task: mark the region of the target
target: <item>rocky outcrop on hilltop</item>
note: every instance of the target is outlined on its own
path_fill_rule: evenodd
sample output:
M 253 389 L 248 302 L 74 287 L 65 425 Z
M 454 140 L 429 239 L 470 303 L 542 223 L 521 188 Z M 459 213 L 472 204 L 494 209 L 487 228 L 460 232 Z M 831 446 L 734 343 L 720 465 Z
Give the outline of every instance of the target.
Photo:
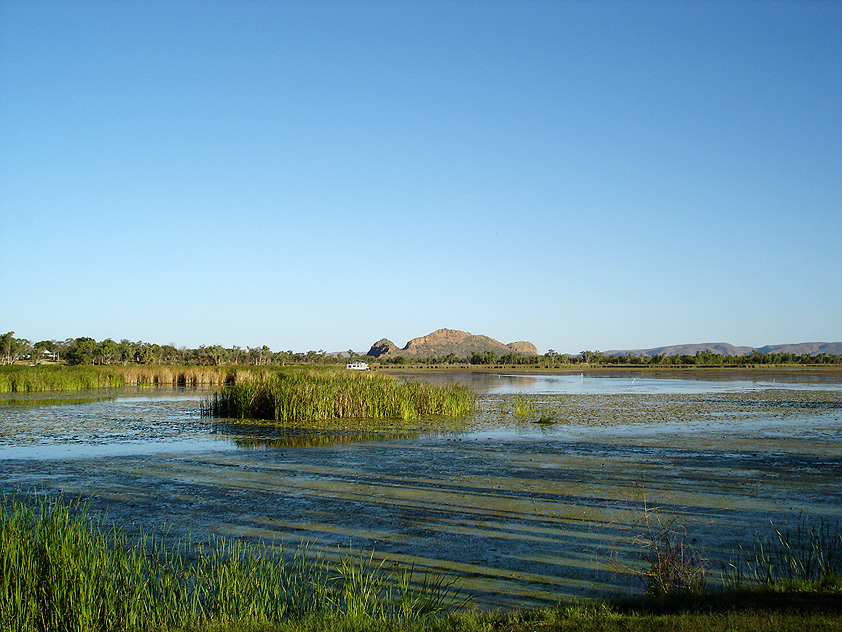
M 367 355 L 375 358 L 390 355 L 390 354 L 394 355 L 399 349 L 396 344 L 389 340 L 384 338 L 374 343 L 371 347 Z
M 536 347 L 533 343 L 526 341 L 518 341 L 516 342 L 508 343 L 506 346 L 510 349 L 516 353 L 524 355 L 538 355 L 538 351 Z
M 458 357 L 468 357 L 475 353 L 483 353 L 487 351 L 493 351 L 499 356 L 513 353 L 528 355 L 537 355 L 537 349 L 532 343 L 524 341 L 506 344 L 484 335 L 475 335 L 464 331 L 448 329 L 440 329 L 427 335 L 412 339 L 401 349 L 386 338 L 373 344 L 367 355 L 378 358 L 383 357 L 405 356 L 422 358 L 427 357 L 445 357 L 452 354 Z

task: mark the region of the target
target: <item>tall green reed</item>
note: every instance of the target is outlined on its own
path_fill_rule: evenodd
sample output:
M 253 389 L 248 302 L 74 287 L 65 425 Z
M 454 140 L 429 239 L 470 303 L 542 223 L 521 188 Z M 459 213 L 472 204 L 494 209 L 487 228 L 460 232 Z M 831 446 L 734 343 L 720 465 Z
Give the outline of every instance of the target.
M 115 369 L 103 367 L 91 367 L 39 366 L 33 367 L 13 365 L 0 367 L 0 392 L 11 393 L 18 393 L 52 391 L 72 391 L 125 386 L 125 381 L 122 375 Z
M 79 366 L 48 365 L 30 366 L 0 366 L 0 393 L 17 393 L 55 391 L 74 391 L 127 386 L 199 386 L 206 385 L 217 386 L 269 375 L 272 370 L 265 367 L 232 367 L 188 366 L 184 367 L 162 366 Z
M 290 371 L 275 373 L 252 380 L 238 381 L 217 392 L 201 406 L 204 415 L 218 417 L 260 419 L 286 422 L 295 421 L 343 419 L 389 419 L 412 420 L 428 415 L 456 417 L 471 413 L 475 404 L 474 396 L 465 388 L 457 386 L 435 386 L 413 381 L 397 380 L 389 376 L 338 371 Z
M 434 578 L 413 586 L 400 571 L 385 572 L 385 562 L 376 562 L 373 555 L 341 556 L 336 563 L 310 554 L 305 545 L 290 551 L 273 543 L 250 544 L 237 540 L 217 537 L 201 543 L 182 540 L 167 544 L 164 538 L 141 534 L 134 537 L 90 514 L 87 504 L 37 496 L 33 503 L 3 497 L 0 515 L 0 629 L 18 632 L 103 632 L 144 629 L 179 628 L 218 622 L 249 623 L 280 623 L 312 616 L 367 618 L 379 620 L 415 620 L 460 604 L 457 591 L 443 578 Z
M 737 554 L 725 566 L 723 574 L 725 585 L 736 588 L 751 584 L 772 587 L 783 587 L 802 584 L 838 584 L 842 588 L 842 530 L 838 521 L 833 522 L 823 517 L 817 518 L 800 515 L 795 526 L 782 529 L 772 524 L 770 533 L 764 536 L 757 536 L 751 548 L 739 547 Z

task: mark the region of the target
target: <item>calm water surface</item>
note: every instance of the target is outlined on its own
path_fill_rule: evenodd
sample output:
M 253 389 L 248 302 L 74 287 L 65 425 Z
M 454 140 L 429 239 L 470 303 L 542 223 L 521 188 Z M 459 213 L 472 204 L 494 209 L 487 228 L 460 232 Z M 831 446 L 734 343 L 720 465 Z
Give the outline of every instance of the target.
M 842 372 L 784 372 L 776 374 L 763 373 L 707 372 L 695 373 L 691 376 L 676 378 L 674 372 L 636 371 L 631 375 L 627 372 L 606 372 L 596 373 L 534 374 L 495 374 L 467 373 L 451 375 L 439 374 L 409 373 L 409 377 L 435 383 L 449 383 L 466 385 L 477 392 L 491 394 L 518 394 L 635 393 L 684 393 L 747 392 L 765 389 L 823 390 L 842 393 Z

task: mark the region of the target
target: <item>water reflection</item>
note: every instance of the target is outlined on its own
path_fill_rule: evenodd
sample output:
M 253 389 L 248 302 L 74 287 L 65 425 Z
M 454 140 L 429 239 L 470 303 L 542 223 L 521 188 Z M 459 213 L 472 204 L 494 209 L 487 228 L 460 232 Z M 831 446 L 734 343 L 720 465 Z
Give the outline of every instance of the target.
M 92 392 L 86 391 L 76 393 L 56 392 L 24 393 L 0 393 L 0 409 L 10 407 L 60 406 L 70 404 L 82 404 L 103 401 L 113 400 L 117 398 L 113 389 Z
M 418 438 L 420 432 L 404 430 L 386 430 L 376 431 L 345 428 L 326 429 L 301 426 L 286 426 L 230 420 L 216 422 L 213 426 L 213 434 L 230 441 L 239 448 L 250 449 L 295 447 L 300 448 L 326 447 L 365 441 L 376 441 Z
M 0 445 L 0 462 L 17 460 L 32 461 L 44 461 L 101 457 L 139 456 L 161 454 L 184 454 L 237 449 L 233 446 L 217 439 L 206 439 L 194 437 L 185 439 L 115 442 L 91 442 L 87 441 L 67 442 L 47 442 L 25 445 Z
M 0 458 L 55 458 L 69 456 L 149 453 L 165 447 L 169 449 L 208 449 L 209 427 L 198 415 L 198 393 L 172 389 L 149 390 L 129 389 L 111 389 L 107 392 L 65 394 L 47 393 L 27 394 L 1 398 L 5 405 L 0 405 Z M 196 441 L 203 442 L 197 448 Z

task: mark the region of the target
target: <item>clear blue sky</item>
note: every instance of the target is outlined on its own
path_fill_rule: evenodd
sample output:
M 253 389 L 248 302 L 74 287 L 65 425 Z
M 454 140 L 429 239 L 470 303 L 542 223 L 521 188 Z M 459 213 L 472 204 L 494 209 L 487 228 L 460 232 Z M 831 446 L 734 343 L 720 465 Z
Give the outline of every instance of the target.
M 400 344 L 444 326 L 566 353 L 709 341 L 747 345 L 842 340 L 842 2 L 406 2 L 1 1 L 0 6 L 0 329 L 33 340 L 86 336 L 177 344 L 268 345 L 275 350 L 365 350 L 382 336 Z

